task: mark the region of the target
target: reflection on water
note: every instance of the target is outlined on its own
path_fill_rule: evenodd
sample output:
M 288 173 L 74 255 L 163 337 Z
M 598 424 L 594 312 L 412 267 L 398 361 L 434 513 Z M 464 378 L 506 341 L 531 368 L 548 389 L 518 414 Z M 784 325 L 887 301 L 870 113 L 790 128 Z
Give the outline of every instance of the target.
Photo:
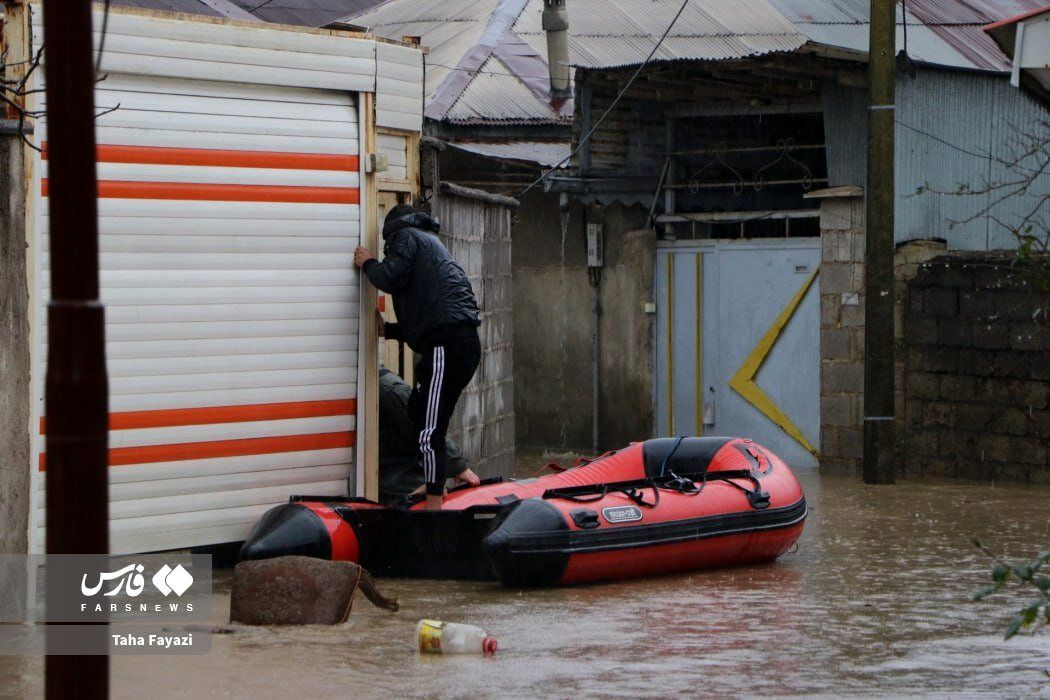
M 1002 642 L 1001 631 L 1013 608 L 997 597 L 974 605 L 967 598 L 987 577 L 988 563 L 968 542 L 974 534 L 1008 557 L 1020 558 L 1050 546 L 1050 490 L 999 486 L 908 484 L 879 488 L 803 473 L 811 514 L 798 550 L 771 565 L 574 588 L 521 592 L 479 583 L 385 580 L 381 590 L 400 598 L 403 610 L 395 615 L 373 608 L 360 596 L 349 623 L 333 628 L 244 629 L 215 637 L 211 654 L 201 657 L 116 657 L 112 663 L 114 697 L 202 696 L 307 697 L 402 695 L 483 696 L 663 696 L 676 693 L 746 695 L 941 694 L 976 693 L 1050 695 L 1050 634 Z M 480 624 L 501 641 L 497 657 L 419 657 L 411 640 L 416 620 L 424 616 Z M 41 660 L 0 659 L 0 688 L 13 695 L 39 694 Z M 216 576 L 216 622 L 228 613 L 229 573 Z

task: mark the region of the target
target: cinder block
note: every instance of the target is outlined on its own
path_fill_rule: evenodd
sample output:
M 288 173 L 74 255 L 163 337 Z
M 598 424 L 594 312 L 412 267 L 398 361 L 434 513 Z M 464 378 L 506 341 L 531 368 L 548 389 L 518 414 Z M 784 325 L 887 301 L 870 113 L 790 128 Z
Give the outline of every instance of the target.
M 821 372 L 821 390 L 822 394 L 835 393 L 853 393 L 860 394 L 863 390 L 864 373 L 862 364 L 850 362 L 822 363 Z
M 973 401 L 978 399 L 976 388 L 977 388 L 977 381 L 974 377 L 963 375 L 949 375 L 939 375 L 939 390 L 940 398 L 946 401 L 959 402 Z
M 820 219 L 820 226 L 822 230 L 837 231 L 854 228 L 856 225 L 853 214 L 853 208 L 848 200 L 839 200 L 829 199 L 821 202 Z
M 922 359 L 921 364 L 915 365 L 915 369 L 921 369 L 929 372 L 954 373 L 959 369 L 959 359 L 962 352 L 973 352 L 968 350 L 961 350 L 954 348 L 944 348 L 933 346 L 924 346 L 921 353 Z
M 917 429 L 922 425 L 922 412 L 926 402 L 922 400 L 906 397 L 904 412 L 904 419 L 906 427 L 910 430 Z
M 915 371 L 907 373 L 906 380 L 906 394 L 908 398 L 927 399 L 936 399 L 940 398 L 940 376 L 936 374 Z
M 974 270 L 974 286 L 979 289 L 1010 290 L 1029 290 L 1028 281 L 1024 275 L 1012 272 L 1006 266 L 991 266 L 983 265 Z
M 931 283 L 942 287 L 958 289 L 972 289 L 974 282 L 974 266 L 963 264 L 941 263 L 935 262 L 930 265 L 929 272 Z
M 973 345 L 973 339 L 969 322 L 953 317 L 948 317 L 946 318 L 940 318 L 937 323 L 937 340 L 939 345 L 951 347 L 968 347 Z
M 859 428 L 839 428 L 839 436 L 841 452 L 845 457 L 853 459 L 862 459 L 863 455 L 863 431 Z
M 852 338 L 852 333 L 848 330 L 832 328 L 822 328 L 820 334 L 820 357 L 824 360 L 842 361 L 855 359 Z
M 998 407 L 984 403 L 969 403 L 965 404 L 950 404 L 949 408 L 953 414 L 953 424 L 958 428 L 969 431 L 984 431 L 990 428 L 998 413 Z
M 971 349 L 961 349 L 953 353 L 955 360 L 955 365 L 959 374 L 964 374 L 976 376 L 990 376 L 994 370 L 994 355 L 991 351 Z
M 924 313 L 935 316 L 955 316 L 958 312 L 958 293 L 955 289 L 936 287 L 932 287 L 924 290 L 923 295 L 923 305 Z
M 994 323 L 979 321 L 973 324 L 973 343 L 975 347 L 983 349 L 999 349 L 1009 347 L 1009 338 L 1006 325 L 1002 323 Z
M 853 285 L 855 263 L 836 263 L 824 263 L 821 268 L 820 275 L 820 287 L 822 294 L 840 294 L 844 292 L 852 292 L 861 291 Z
M 1012 350 L 1002 350 L 994 354 L 993 373 L 996 377 L 1020 379 L 1028 379 L 1030 375 L 1030 368 L 1033 362 L 1038 363 L 1041 359 L 1046 365 L 1050 363 L 1045 357 L 1036 354 Z
M 1015 350 L 1024 351 L 1045 352 L 1050 351 L 1050 328 L 1037 323 L 1016 323 L 1011 325 L 1009 335 L 1009 346 Z M 1050 362 L 1050 358 L 1047 358 L 1046 362 Z
M 1035 300 L 1030 292 L 1024 291 L 997 290 L 989 293 L 994 300 L 995 314 L 998 319 L 1004 319 L 1014 321 L 1031 321 L 1036 307 L 1031 303 Z
M 937 341 L 937 318 L 930 316 L 913 314 L 906 317 L 904 323 L 904 340 L 907 345 L 914 345 L 935 344 Z
M 986 320 L 995 313 L 995 307 L 993 295 L 981 290 L 966 290 L 959 293 L 959 315 L 968 318 Z
M 864 326 L 864 305 L 863 295 L 860 295 L 860 303 L 856 305 L 842 305 L 840 312 L 840 326 L 847 328 L 856 328 Z
M 859 397 L 846 395 L 821 396 L 821 413 L 822 435 L 824 426 L 858 427 L 859 423 L 858 409 Z
M 933 426 L 939 426 L 947 428 L 955 428 L 957 417 L 957 405 L 941 402 L 929 402 L 924 405 L 923 409 L 922 418 L 924 427 Z
M 1035 426 L 1027 411 L 1016 408 L 999 408 L 990 426 L 990 430 L 995 433 L 1016 436 L 1025 436 L 1030 434 Z
M 820 300 L 821 328 L 833 328 L 838 326 L 839 320 L 839 311 L 841 304 L 839 296 L 835 294 L 821 294 Z

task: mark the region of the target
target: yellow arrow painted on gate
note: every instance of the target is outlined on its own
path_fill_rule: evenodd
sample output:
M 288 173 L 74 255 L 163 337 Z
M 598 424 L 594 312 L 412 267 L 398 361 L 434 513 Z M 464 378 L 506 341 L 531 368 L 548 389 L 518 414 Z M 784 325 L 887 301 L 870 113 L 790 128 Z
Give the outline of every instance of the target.
M 813 272 L 795 294 L 757 344 L 741 366 L 728 382 L 729 386 L 811 453 L 817 456 L 817 451 L 809 442 L 803 434 L 756 383 L 754 379 L 766 358 L 770 353 L 783 329 L 790 320 L 819 272 L 819 264 Z

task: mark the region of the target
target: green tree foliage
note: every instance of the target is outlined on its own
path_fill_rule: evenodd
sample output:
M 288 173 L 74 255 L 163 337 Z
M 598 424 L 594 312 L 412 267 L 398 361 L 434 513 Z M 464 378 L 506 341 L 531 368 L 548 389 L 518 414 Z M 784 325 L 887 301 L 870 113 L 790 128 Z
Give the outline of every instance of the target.
M 975 538 L 974 543 L 982 552 L 997 560 L 990 571 L 992 582 L 983 587 L 972 596 L 972 601 L 978 601 L 1001 591 L 1008 586 L 1022 589 L 1026 592 L 1030 591 L 1036 596 L 1032 602 L 1018 611 L 1007 625 L 1004 638 L 1008 640 L 1025 628 L 1032 626 L 1040 627 L 1050 624 L 1050 575 L 1043 573 L 1043 567 L 1050 562 L 1050 550 L 1041 552 L 1033 561 L 1010 564 L 1003 563 Z

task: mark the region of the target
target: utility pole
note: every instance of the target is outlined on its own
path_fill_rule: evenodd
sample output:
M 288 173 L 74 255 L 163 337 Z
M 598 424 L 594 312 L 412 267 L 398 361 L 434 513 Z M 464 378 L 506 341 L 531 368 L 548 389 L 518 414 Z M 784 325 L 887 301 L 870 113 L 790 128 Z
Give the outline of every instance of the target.
M 868 77 L 869 95 L 866 213 L 865 313 L 863 431 L 863 478 L 866 483 L 893 483 L 895 475 L 894 443 L 895 439 L 893 258 L 894 250 L 894 136 L 895 120 L 894 73 L 896 0 L 871 0 Z
M 108 494 L 107 490 L 108 398 L 104 340 L 104 312 L 99 300 L 96 156 L 94 125 L 94 65 L 92 43 L 92 16 L 90 0 L 43 0 L 43 19 L 46 49 L 47 145 L 51 270 L 51 298 L 48 309 L 48 349 L 45 399 L 46 421 L 46 549 L 48 554 L 108 554 Z M 108 694 L 108 655 L 61 656 L 46 656 L 46 697 L 51 698 L 105 698 Z M 108 648 L 107 624 L 91 626 L 100 649 Z M 53 598 L 50 585 L 46 597 Z

